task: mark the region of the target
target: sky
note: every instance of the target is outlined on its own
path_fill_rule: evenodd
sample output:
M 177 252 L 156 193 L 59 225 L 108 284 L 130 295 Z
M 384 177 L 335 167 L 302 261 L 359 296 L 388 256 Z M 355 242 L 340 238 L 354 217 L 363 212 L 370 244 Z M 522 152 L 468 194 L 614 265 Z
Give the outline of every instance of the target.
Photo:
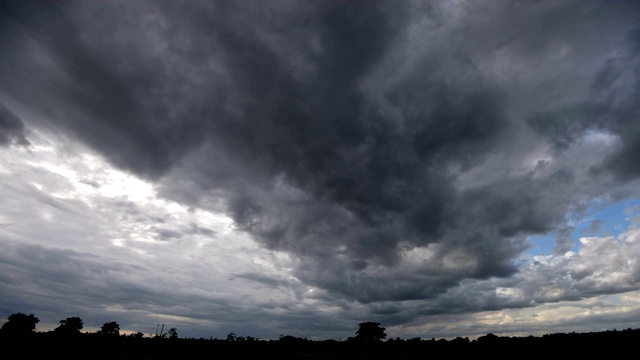
M 51 331 L 66 317 L 81 317 L 85 331 L 97 331 L 105 322 L 116 321 L 123 332 L 154 333 L 176 327 L 179 337 L 226 338 L 227 334 L 277 340 L 281 335 L 341 341 L 355 334 L 361 321 L 379 322 L 390 338 L 476 338 L 483 335 L 518 336 L 640 328 L 640 3 L 632 1 L 462 1 L 244 1 L 97 0 L 93 1 L 0 1 L 0 320 L 19 312 L 39 317 L 36 331 Z

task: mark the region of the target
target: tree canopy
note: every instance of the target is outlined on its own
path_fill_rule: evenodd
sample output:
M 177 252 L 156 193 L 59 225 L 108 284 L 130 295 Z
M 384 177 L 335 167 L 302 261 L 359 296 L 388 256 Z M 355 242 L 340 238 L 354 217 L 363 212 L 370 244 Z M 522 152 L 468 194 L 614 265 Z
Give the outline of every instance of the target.
M 119 336 L 119 333 L 120 327 L 118 323 L 114 321 L 106 323 L 104 323 L 101 328 L 98 332 L 99 333 L 103 335 L 112 336 Z
M 60 334 L 67 335 L 79 334 L 81 329 L 83 328 L 83 321 L 78 317 L 69 317 L 63 320 L 60 320 L 60 326 L 53 331 Z
M 0 334 L 7 335 L 23 335 L 32 333 L 35 329 L 36 325 L 40 320 L 32 314 L 28 315 L 21 313 L 16 313 L 8 316 L 8 321 L 0 329 Z
M 377 342 L 381 341 L 386 338 L 385 327 L 380 327 L 380 323 L 376 322 L 364 322 L 359 324 L 359 328 L 356 334 L 355 340 L 359 341 L 370 342 Z

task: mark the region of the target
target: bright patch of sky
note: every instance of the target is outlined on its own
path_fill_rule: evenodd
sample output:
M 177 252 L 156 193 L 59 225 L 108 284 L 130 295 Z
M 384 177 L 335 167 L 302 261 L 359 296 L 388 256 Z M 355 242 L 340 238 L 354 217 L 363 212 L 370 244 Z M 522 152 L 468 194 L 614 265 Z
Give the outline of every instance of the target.
M 585 212 L 577 214 L 567 214 L 567 225 L 573 228 L 570 235 L 574 243 L 571 251 L 575 253 L 580 249 L 581 245 L 580 237 L 605 236 L 617 236 L 629 229 L 635 216 L 640 212 L 640 198 L 628 198 L 623 200 L 615 202 L 599 199 L 593 200 Z M 553 253 L 553 249 L 556 244 L 556 240 L 560 235 L 556 233 L 529 235 L 528 240 L 532 245 L 525 255 L 533 257 L 539 255 L 548 255 Z M 620 138 L 616 135 L 606 131 L 593 129 L 586 131 L 582 138 L 585 144 L 603 145 L 602 150 L 610 151 Z M 580 145 L 575 150 L 580 150 Z
M 577 252 L 581 246 L 580 237 L 603 236 L 612 236 L 616 237 L 627 230 L 634 223 L 634 219 L 640 214 L 640 199 L 635 198 L 632 198 L 613 203 L 597 200 L 592 202 L 585 214 L 573 224 L 574 230 L 570 233 L 575 242 L 572 252 Z M 552 253 L 556 241 L 557 235 L 553 234 L 546 234 L 542 235 L 535 235 L 529 236 L 527 240 L 531 243 L 531 247 L 525 255 L 532 257 L 538 255 L 547 255 Z
M 600 201 L 594 201 L 591 205 L 585 217 L 575 225 L 576 229 L 573 233 L 574 237 L 585 236 L 616 236 L 628 229 L 637 215 L 640 214 L 640 199 L 634 198 L 630 198 L 613 204 Z
M 199 266 L 191 266 L 188 275 L 196 279 L 208 278 L 209 283 L 194 284 L 193 287 L 208 291 L 218 281 L 226 282 L 231 274 L 249 271 L 281 277 L 287 277 L 286 269 L 290 268 L 287 256 L 259 248 L 255 243 L 241 233 L 233 231 L 233 220 L 223 214 L 188 207 L 178 203 L 158 197 L 152 184 L 115 168 L 99 156 L 78 144 L 65 143 L 63 147 L 54 137 L 33 130 L 29 136 L 30 148 L 10 147 L 0 152 L 0 161 L 4 173 L 12 175 L 0 179 L 0 189 L 3 193 L 6 207 L 0 222 L 6 229 L 7 238 L 39 246 L 61 248 L 84 252 L 93 252 L 161 270 L 164 264 L 192 263 L 195 259 Z M 11 178 L 21 178 L 21 182 L 15 183 Z

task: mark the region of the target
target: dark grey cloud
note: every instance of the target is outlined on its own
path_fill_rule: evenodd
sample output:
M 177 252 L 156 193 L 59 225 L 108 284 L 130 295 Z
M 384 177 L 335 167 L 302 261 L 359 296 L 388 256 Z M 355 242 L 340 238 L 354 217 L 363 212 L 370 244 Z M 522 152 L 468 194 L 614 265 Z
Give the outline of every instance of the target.
M 263 311 L 238 299 L 222 299 L 196 292 L 188 294 L 175 291 L 175 286 L 168 286 L 157 281 L 146 281 L 138 276 L 145 271 L 145 265 L 126 264 L 117 260 L 79 251 L 51 249 L 47 247 L 22 244 L 2 239 L 0 262 L 2 273 L 0 280 L 7 291 L 0 306 L 1 313 L 13 313 L 22 309 L 35 313 L 41 320 L 55 324 L 68 316 L 79 316 L 85 321 L 85 327 L 99 328 L 104 322 L 116 321 L 124 328 L 136 329 L 148 335 L 154 332 L 157 323 L 149 323 L 150 319 L 145 313 L 156 311 L 172 318 L 171 323 L 181 331 L 181 337 L 205 333 L 222 337 L 234 321 L 241 317 L 242 312 L 257 313 Z M 184 323 L 179 318 L 208 319 L 213 315 L 227 328 Z M 104 310 L 115 305 L 127 314 L 114 320 L 114 314 Z M 258 326 L 245 334 L 266 333 L 274 337 L 278 335 Z M 38 280 L 32 283 L 25 283 L 21 279 L 25 276 Z M 192 309 L 184 306 L 188 299 L 197 306 Z M 166 311 L 167 306 L 173 310 Z M 170 321 L 160 319 L 156 321 Z
M 165 240 L 167 240 L 177 238 L 181 238 L 183 234 L 180 232 L 174 230 L 166 229 L 157 229 L 157 233 L 159 237 Z
M 190 223 L 190 228 L 189 232 L 193 234 L 198 234 L 212 237 L 217 235 L 217 233 L 215 230 L 205 227 L 199 226 L 198 224 L 192 223 L 191 225 Z
M 222 209 L 235 220 L 235 229 L 249 233 L 266 248 L 290 253 L 301 261 L 293 273 L 303 282 L 364 303 L 392 300 L 430 299 L 446 293 L 466 279 L 507 278 L 517 273 L 516 259 L 527 248 L 527 235 L 557 233 L 557 253 L 571 249 L 565 214 L 580 211 L 586 199 L 607 195 L 610 173 L 623 182 L 637 179 L 640 130 L 633 120 L 638 116 L 638 29 L 629 19 L 639 14 L 633 6 L 621 3 L 609 6 L 593 2 L 539 3 L 479 3 L 457 11 L 448 2 L 425 4 L 386 1 L 366 2 L 220 1 L 183 3 L 159 1 L 127 2 L 90 2 L 4 3 L 0 21 L 5 59 L 0 65 L 3 95 L 45 114 L 36 125 L 72 134 L 103 154 L 116 165 L 155 182 L 162 195 L 196 208 Z M 585 154 L 573 156 L 590 130 L 615 136 L 620 146 L 601 161 L 591 161 Z M 532 75 L 505 67 L 503 75 L 487 69 L 487 59 L 499 60 L 501 56 L 520 58 Z M 558 81 L 568 81 L 567 89 L 546 105 L 542 93 L 557 94 Z M 478 308 L 493 309 L 504 303 L 488 297 Z M 178 238 L 182 232 L 161 228 L 160 238 Z M 573 67 L 583 69 L 587 74 L 560 74 Z M 612 41 L 606 46 L 588 38 L 597 30 L 599 40 Z M 611 57 L 574 63 L 607 52 Z M 459 308 L 472 308 L 461 294 Z M 413 250 L 418 256 L 414 264 L 406 265 Z M 269 283 L 246 273 L 243 278 Z M 586 96 L 579 93 L 588 77 Z
M 547 112 L 533 114 L 528 120 L 529 125 L 539 134 L 550 141 L 557 150 L 562 150 L 581 139 L 587 131 L 598 131 L 610 133 L 620 138 L 617 150 L 602 163 L 594 166 L 594 172 L 611 172 L 619 179 L 625 181 L 637 178 L 639 171 L 636 159 L 639 148 L 640 128 L 635 120 L 640 114 L 637 99 L 640 86 L 640 79 L 638 75 L 640 67 L 638 43 L 639 26 L 636 22 L 636 28 L 630 30 L 624 38 L 616 39 L 619 46 L 617 51 L 611 54 L 593 77 L 589 96 L 583 101 Z
M 256 273 L 246 273 L 234 275 L 234 277 L 240 278 L 252 281 L 261 284 L 265 286 L 276 288 L 281 287 L 288 287 L 291 285 L 287 281 L 275 279 L 271 277 Z
M 14 142 L 23 145 L 28 145 L 29 141 L 26 139 L 25 126 L 21 119 L 0 103 L 0 146 L 5 146 L 14 143 Z
M 200 132 L 197 126 L 180 128 L 186 119 L 176 122 L 163 99 L 162 89 L 167 80 L 168 65 L 163 65 L 159 59 L 146 61 L 143 54 L 135 50 L 137 40 L 120 43 L 111 30 L 118 26 L 117 6 L 123 5 L 99 2 L 87 8 L 82 3 L 64 2 L 56 3 L 40 2 L 27 4 L 5 3 L 1 22 L 6 46 L 3 50 L 10 51 L 12 55 L 0 70 L 6 80 L 4 89 L 10 96 L 29 97 L 31 105 L 50 116 L 54 121 L 51 126 L 61 126 L 75 133 L 89 135 L 85 140 L 97 149 L 104 151 L 117 165 L 134 168 L 141 175 L 152 176 L 161 173 L 180 152 L 194 142 Z M 24 55 L 31 57 L 35 61 L 19 64 Z M 82 28 L 92 22 L 91 30 L 86 34 Z M 132 36 L 137 29 L 124 29 Z M 135 17 L 135 8 L 128 16 Z M 116 12 L 107 10 L 113 5 Z M 118 52 L 129 55 L 121 57 Z M 172 137 L 175 142 L 163 137 Z M 31 92 L 39 88 L 44 91 Z

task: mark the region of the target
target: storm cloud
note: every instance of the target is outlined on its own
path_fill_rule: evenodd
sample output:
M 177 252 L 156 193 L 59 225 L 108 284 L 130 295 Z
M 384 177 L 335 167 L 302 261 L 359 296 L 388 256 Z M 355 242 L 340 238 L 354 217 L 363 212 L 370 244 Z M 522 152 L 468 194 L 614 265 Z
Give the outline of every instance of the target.
M 551 274 L 570 272 L 572 279 L 545 294 L 544 289 L 517 285 L 520 280 L 532 285 L 543 272 L 521 266 L 521 255 L 530 248 L 529 236 L 546 234 L 555 238 L 554 253 L 560 258 L 580 244 L 570 235 L 576 228 L 566 219 L 583 217 L 593 200 L 613 202 L 636 194 L 640 168 L 640 104 L 640 11 L 632 2 L 563 1 L 559 2 L 262 1 L 61 1 L 53 2 L 3 2 L 0 14 L 1 84 L 0 145 L 28 144 L 25 128 L 43 129 L 82 142 L 119 168 L 155 185 L 159 196 L 194 210 L 221 211 L 233 220 L 233 230 L 248 234 L 260 247 L 292 256 L 294 282 L 247 271 L 233 277 L 276 287 L 297 287 L 298 282 L 327 291 L 324 298 L 379 306 L 374 312 L 395 324 L 412 316 L 524 307 L 609 293 L 570 260 L 544 268 Z M 222 235 L 194 223 L 171 229 L 161 223 L 148 228 L 165 242 L 185 241 L 188 234 L 218 237 Z M 622 283 L 611 284 L 613 293 L 638 289 L 637 265 L 629 267 Z M 429 307 L 397 309 L 392 301 L 431 300 Z M 21 119 L 11 109 L 26 109 L 39 115 Z M 596 259 L 587 240 L 582 251 Z
M 25 128 L 23 123 L 19 117 L 14 114 L 2 104 L 0 102 L 0 144 L 5 146 L 15 142 L 23 145 L 27 145 L 28 141 L 25 136 Z

